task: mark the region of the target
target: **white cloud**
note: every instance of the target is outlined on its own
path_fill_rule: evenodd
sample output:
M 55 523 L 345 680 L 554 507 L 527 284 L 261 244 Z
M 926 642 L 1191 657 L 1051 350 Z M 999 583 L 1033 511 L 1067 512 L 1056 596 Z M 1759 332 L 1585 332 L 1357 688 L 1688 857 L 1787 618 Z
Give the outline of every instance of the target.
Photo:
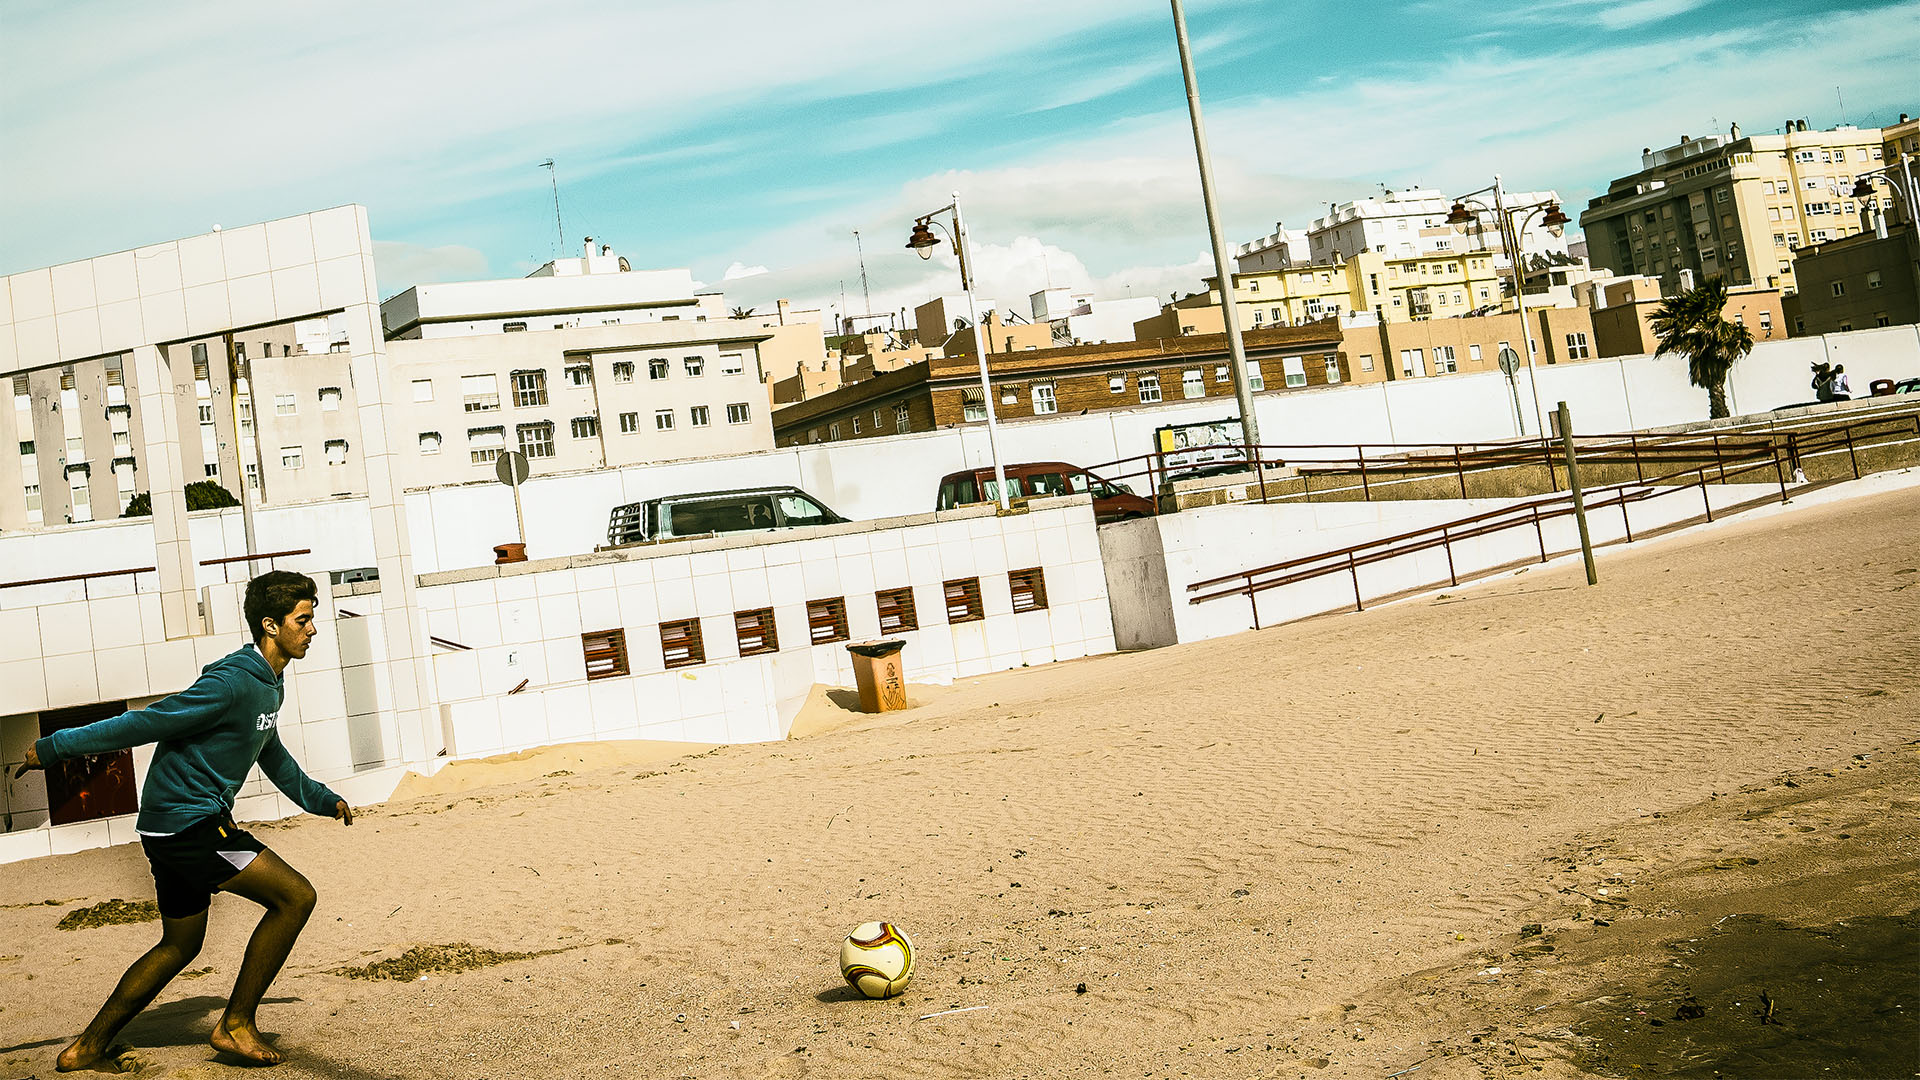
M 730 281 L 767 274 L 769 269 L 762 265 L 747 266 L 737 261 L 728 266 L 722 277 L 723 281 Z

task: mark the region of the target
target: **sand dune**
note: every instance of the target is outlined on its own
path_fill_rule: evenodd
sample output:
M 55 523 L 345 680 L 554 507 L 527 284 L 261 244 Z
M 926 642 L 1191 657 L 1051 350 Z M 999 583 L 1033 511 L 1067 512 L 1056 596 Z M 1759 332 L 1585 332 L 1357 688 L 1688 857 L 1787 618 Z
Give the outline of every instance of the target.
M 1576 562 L 1373 610 L 1204 643 L 965 680 L 889 717 L 834 716 L 816 700 L 807 738 L 598 769 L 591 760 L 516 776 L 469 769 L 458 785 L 369 810 L 352 830 L 311 819 L 258 832 L 320 887 L 320 909 L 261 1014 L 301 1077 L 802 1077 L 1383 1076 L 1580 1075 L 1608 1045 L 1586 1026 L 1609 1008 L 1596 986 L 1657 984 L 1670 931 L 1704 934 L 1705 916 L 1751 909 L 1801 926 L 1915 909 L 1915 670 L 1920 656 L 1920 487 L 1715 526 L 1601 557 L 1602 586 L 1587 589 Z M 140 851 L 120 847 L 7 868 L 0 892 L 1 914 L 0 1074 L 43 1074 L 154 930 L 151 925 L 54 932 L 62 912 L 103 898 L 151 896 Z M 203 1044 L 254 918 L 246 902 L 218 897 L 201 979 L 177 983 L 125 1035 L 153 1076 L 226 1076 Z M 840 935 L 873 917 L 898 921 L 921 949 L 915 985 L 894 1002 L 854 1000 L 832 967 Z M 405 983 L 348 979 L 333 970 L 454 942 L 542 956 Z

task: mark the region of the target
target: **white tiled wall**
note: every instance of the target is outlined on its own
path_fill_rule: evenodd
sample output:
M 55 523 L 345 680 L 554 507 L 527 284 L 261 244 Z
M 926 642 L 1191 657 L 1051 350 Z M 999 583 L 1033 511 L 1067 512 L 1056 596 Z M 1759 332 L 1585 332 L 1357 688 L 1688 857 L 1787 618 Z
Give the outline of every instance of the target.
M 999 517 L 988 507 L 795 533 L 697 541 L 526 566 L 428 575 L 419 591 L 430 633 L 467 647 L 438 650 L 434 659 L 449 757 L 472 757 L 573 740 L 648 738 L 719 742 L 782 739 L 814 683 L 850 686 L 855 679 L 845 643 L 810 645 L 806 607 L 810 600 L 844 597 L 852 641 L 879 637 L 875 590 L 912 586 L 920 628 L 901 634 L 908 680 L 932 682 L 1113 650 L 1112 626 L 1091 506 L 1083 499 L 1040 502 L 1026 514 Z M 619 628 L 625 630 L 630 675 L 587 682 L 580 634 Z M 695 667 L 666 671 L 659 639 L 660 622 L 699 618 L 707 662 Z M 734 613 L 771 606 L 781 649 L 775 654 L 739 657 Z M 979 577 L 985 618 L 954 626 L 946 621 L 943 586 L 948 579 Z M 1015 615 L 1007 571 L 1035 567 L 1043 569 L 1049 607 Z

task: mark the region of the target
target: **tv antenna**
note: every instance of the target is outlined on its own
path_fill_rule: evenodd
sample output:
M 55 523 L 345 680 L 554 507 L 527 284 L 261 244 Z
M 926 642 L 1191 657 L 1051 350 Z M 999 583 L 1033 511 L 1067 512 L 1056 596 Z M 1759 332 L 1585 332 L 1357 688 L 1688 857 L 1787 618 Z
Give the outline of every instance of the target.
M 867 273 L 864 264 L 863 248 L 860 239 L 859 231 L 855 228 L 853 235 L 856 241 L 856 247 L 860 270 L 863 299 L 864 311 L 870 313 L 872 309 Z
M 566 246 L 564 230 L 561 221 L 560 204 L 557 189 L 557 178 L 554 159 L 548 158 L 537 167 L 543 167 L 549 170 L 554 204 L 558 246 L 556 250 L 556 258 L 564 255 Z

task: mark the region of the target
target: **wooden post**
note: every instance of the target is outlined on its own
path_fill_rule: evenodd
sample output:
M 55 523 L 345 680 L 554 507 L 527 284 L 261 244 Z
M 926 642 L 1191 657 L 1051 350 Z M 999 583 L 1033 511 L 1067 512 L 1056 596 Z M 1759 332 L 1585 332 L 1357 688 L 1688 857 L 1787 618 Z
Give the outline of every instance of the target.
M 1569 410 L 1566 401 L 1560 401 L 1557 410 L 1562 445 L 1568 476 L 1568 486 L 1572 499 L 1582 550 L 1588 584 L 1597 586 L 1597 570 L 1590 538 L 1582 488 L 1579 475 Z

